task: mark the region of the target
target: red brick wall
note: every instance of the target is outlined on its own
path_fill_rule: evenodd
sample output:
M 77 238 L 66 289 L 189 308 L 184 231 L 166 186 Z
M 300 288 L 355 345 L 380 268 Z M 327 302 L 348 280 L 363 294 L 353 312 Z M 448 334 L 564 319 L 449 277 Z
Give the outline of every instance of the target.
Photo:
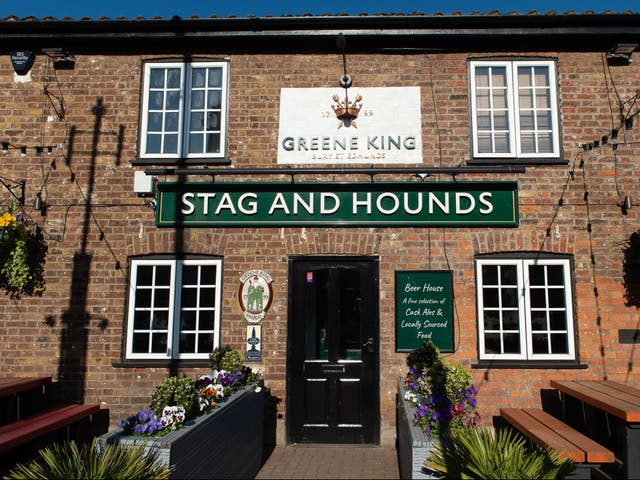
M 618 142 L 627 142 L 614 152 L 611 146 L 585 151 L 577 144 L 601 138 L 619 121 L 618 95 L 624 101 L 637 93 L 640 64 L 606 69 L 600 53 L 531 52 L 557 59 L 564 156 L 569 165 L 528 167 L 525 174 L 497 175 L 457 175 L 456 180 L 518 180 L 521 225 L 517 228 L 405 228 L 285 228 L 185 229 L 183 250 L 224 256 L 221 343 L 243 347 L 245 322 L 236 297 L 241 273 L 260 267 L 273 277 L 274 300 L 263 324 L 263 371 L 273 395 L 281 399 L 278 441 L 284 443 L 287 319 L 287 263 L 289 255 L 374 255 L 380 257 L 380 383 L 382 443 L 393 443 L 396 378 L 404 372 L 405 354 L 394 353 L 394 270 L 421 269 L 450 269 L 454 271 L 456 359 L 468 367 L 477 362 L 474 254 L 504 251 L 544 251 L 573 254 L 579 358 L 587 370 L 546 370 L 472 369 L 479 392 L 479 407 L 487 423 L 502 405 L 538 405 L 550 378 L 608 378 L 630 383 L 638 382 L 637 347 L 618 344 L 618 328 L 638 328 L 640 319 L 636 306 L 626 306 L 623 282 L 624 249 L 629 236 L 638 229 L 638 206 L 623 215 L 618 204 L 624 195 L 640 201 L 638 162 L 640 147 L 637 130 L 620 130 Z M 16 149 L 1 157 L 3 178 L 26 179 L 27 214 L 42 226 L 49 249 L 45 271 L 46 289 L 41 296 L 13 299 L 6 295 L 0 304 L 0 371 L 4 374 L 46 374 L 76 382 L 85 402 L 95 402 L 111 409 L 112 423 L 148 404 L 153 387 L 167 375 L 166 368 L 113 368 L 122 358 L 128 256 L 171 252 L 176 248 L 174 231 L 154 227 L 153 210 L 132 192 L 138 125 L 141 56 L 76 56 L 75 69 L 54 71 L 39 54 L 27 81 L 16 81 L 8 56 L 0 64 L 0 138 L 16 146 L 63 145 L 51 157 L 30 151 L 24 160 Z M 470 150 L 467 60 L 483 53 L 426 55 L 347 55 L 349 71 L 357 87 L 420 86 L 425 166 L 456 166 L 468 160 Z M 274 167 L 276 160 L 280 88 L 286 87 L 335 87 L 343 66 L 339 55 L 231 55 L 230 64 L 229 156 L 234 167 Z M 85 305 L 70 305 L 73 256 L 81 251 L 91 256 Z M 47 77 L 49 91 L 65 101 L 64 120 L 47 121 L 55 112 L 43 92 Z M 50 206 L 45 217 L 30 206 L 40 187 Z M 366 177 L 336 175 L 308 176 L 305 180 L 368 181 Z M 105 108 L 96 137 L 94 108 L 101 97 Z M 76 336 L 65 334 L 65 319 L 87 329 Z M 122 150 L 118 152 L 118 132 L 123 129 Z M 88 192 L 92 194 L 90 210 L 85 203 Z M 187 369 L 186 374 L 203 373 L 201 369 Z M 407 175 L 384 179 L 409 180 Z M 89 190 L 92 162 L 94 182 Z

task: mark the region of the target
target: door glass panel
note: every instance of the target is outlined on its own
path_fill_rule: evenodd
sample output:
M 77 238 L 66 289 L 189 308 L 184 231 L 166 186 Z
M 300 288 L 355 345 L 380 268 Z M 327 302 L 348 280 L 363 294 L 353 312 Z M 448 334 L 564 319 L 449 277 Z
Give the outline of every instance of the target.
M 363 339 L 361 337 L 360 302 L 361 304 L 360 283 L 360 276 L 358 271 L 352 270 L 342 270 L 340 276 L 340 290 L 338 293 L 340 305 L 339 315 L 340 329 L 338 359 L 355 360 L 361 360 Z
M 305 305 L 306 319 L 306 360 L 328 360 L 327 334 L 328 318 L 329 285 L 328 270 L 307 271 L 306 276 L 305 284 L 307 296 Z

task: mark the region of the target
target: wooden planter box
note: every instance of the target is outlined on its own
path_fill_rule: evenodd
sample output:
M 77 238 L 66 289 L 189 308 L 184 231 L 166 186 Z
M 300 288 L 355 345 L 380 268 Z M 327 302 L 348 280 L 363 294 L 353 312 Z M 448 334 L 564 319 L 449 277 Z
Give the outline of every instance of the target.
M 179 479 L 246 478 L 254 478 L 261 467 L 263 443 L 264 393 L 254 391 L 255 385 L 233 393 L 227 400 L 217 405 L 212 412 L 197 418 L 181 428 L 162 437 L 144 437 L 124 435 L 120 428 L 99 437 L 98 444 L 119 443 L 136 444 L 145 443 L 148 449 L 156 448 L 163 463 L 175 467 L 170 478 Z
M 425 435 L 422 429 L 415 425 L 414 420 L 414 409 L 410 403 L 404 399 L 405 391 L 402 377 L 398 382 L 397 407 L 397 446 L 400 478 L 405 479 L 432 479 L 439 478 L 439 474 L 429 470 L 424 467 L 424 462 L 432 450 L 434 440 Z

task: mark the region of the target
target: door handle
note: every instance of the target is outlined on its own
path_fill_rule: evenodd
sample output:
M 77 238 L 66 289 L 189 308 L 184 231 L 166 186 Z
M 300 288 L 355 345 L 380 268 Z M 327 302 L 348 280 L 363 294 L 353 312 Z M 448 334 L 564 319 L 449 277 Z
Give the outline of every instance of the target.
M 366 348 L 369 353 L 373 352 L 374 344 L 374 339 L 370 337 L 367 341 L 367 342 L 362 345 L 363 350 L 364 349 Z

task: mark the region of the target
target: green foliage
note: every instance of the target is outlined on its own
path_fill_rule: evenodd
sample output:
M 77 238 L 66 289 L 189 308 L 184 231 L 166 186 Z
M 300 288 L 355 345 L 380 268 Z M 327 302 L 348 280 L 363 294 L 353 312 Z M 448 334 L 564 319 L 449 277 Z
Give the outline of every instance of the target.
M 186 419 L 192 418 L 197 415 L 198 409 L 194 393 L 195 385 L 195 380 L 187 378 L 169 377 L 156 387 L 152 396 L 150 408 L 158 415 L 161 414 L 165 406 L 182 406 L 185 410 Z
M 243 355 L 240 351 L 236 349 L 232 349 L 224 354 L 220 362 L 221 369 L 229 372 L 233 372 L 238 371 L 242 369 L 244 359 Z
M 522 436 L 511 429 L 495 430 L 489 427 L 465 427 L 452 432 L 446 444 L 436 443 L 434 450 L 424 463 L 427 467 L 443 474 L 444 479 L 550 479 L 563 478 L 575 468 L 573 462 L 568 459 L 560 459 L 557 450 L 528 450 L 526 441 Z
M 410 352 L 407 356 L 406 362 L 408 367 L 417 370 L 425 371 L 431 369 L 435 362 L 439 359 L 440 355 L 438 348 L 431 342 L 423 343 L 422 346 Z
M 136 480 L 157 479 L 161 480 L 169 479 L 171 469 L 158 461 L 156 450 L 145 454 L 144 445 L 129 446 L 122 444 L 111 444 L 101 447 L 97 447 L 95 438 L 91 444 L 78 444 L 73 441 L 49 446 L 39 452 L 41 457 L 27 464 L 20 464 L 10 471 L 4 478 L 8 480 L 28 479 L 32 480 L 59 479 L 129 479 Z
M 1 274 L 5 277 L 7 284 L 13 289 L 20 290 L 25 288 L 32 279 L 32 275 L 29 266 L 26 242 L 25 240 L 20 239 L 15 241 L 14 247 L 9 253 L 1 270 Z
M 232 346 L 226 345 L 225 346 L 217 347 L 209 356 L 209 361 L 211 370 L 222 370 L 222 361 L 225 355 L 226 354 L 234 350 Z

